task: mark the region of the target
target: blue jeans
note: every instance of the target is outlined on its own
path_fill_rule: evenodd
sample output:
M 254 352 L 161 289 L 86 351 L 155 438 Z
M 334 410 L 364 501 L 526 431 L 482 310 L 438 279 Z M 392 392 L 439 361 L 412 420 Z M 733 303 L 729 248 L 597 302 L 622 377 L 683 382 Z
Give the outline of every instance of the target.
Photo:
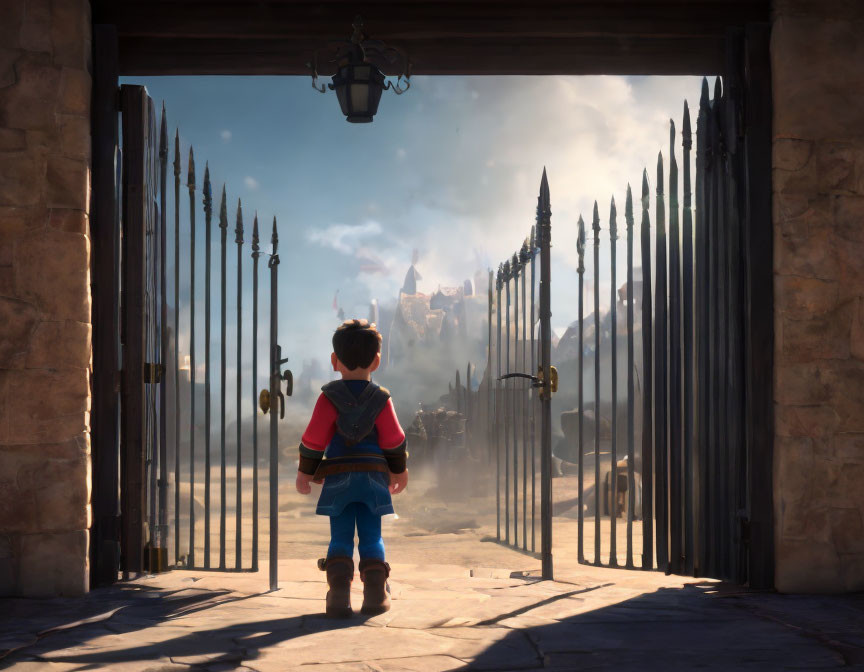
M 352 502 L 345 505 L 341 513 L 330 517 L 331 539 L 327 556 L 332 557 L 336 556 L 353 557 L 355 525 L 359 537 L 358 550 L 361 559 L 378 559 L 383 561 L 385 557 L 384 543 L 381 532 L 381 516 L 371 511 L 367 505 L 359 502 Z

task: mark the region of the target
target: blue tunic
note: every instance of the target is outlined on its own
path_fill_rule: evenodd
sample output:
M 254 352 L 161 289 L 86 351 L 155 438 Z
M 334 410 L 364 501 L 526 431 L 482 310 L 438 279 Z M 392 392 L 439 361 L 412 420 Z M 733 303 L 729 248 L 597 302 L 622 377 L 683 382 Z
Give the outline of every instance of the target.
M 355 502 L 364 504 L 375 514 L 382 515 L 395 513 L 389 488 L 389 474 L 375 471 L 359 471 L 326 475 L 317 506 L 316 515 L 338 516 L 347 504 Z M 361 453 L 383 453 L 377 442 L 377 435 L 373 432 L 368 438 L 348 448 L 338 432 L 333 438 L 325 451 L 325 456 L 332 457 L 345 455 L 349 450 Z M 355 396 L 359 396 L 369 381 L 344 381 Z

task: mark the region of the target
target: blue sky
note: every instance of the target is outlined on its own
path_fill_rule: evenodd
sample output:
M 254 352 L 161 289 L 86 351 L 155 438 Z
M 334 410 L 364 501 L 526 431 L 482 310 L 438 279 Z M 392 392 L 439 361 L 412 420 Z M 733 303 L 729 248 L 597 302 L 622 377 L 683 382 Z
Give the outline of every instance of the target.
M 303 359 L 327 357 L 335 316 L 331 306 L 336 290 L 346 314 L 366 315 L 372 297 L 383 303 L 395 297 L 416 247 L 420 253 L 421 290 L 431 292 L 439 285 L 453 285 L 512 254 L 533 224 L 538 186 L 544 165 L 549 175 L 553 216 L 553 328 L 560 333 L 576 316 L 576 222 L 581 212 L 588 220 L 594 198 L 599 199 L 604 231 L 603 256 L 609 256 L 605 229 L 609 198 L 615 195 L 622 234 L 625 190 L 628 180 L 638 192 L 644 165 L 653 181 L 658 150 L 668 155 L 670 116 L 679 126 L 685 97 L 697 106 L 701 80 L 694 77 L 414 77 L 410 91 L 398 97 L 386 91 L 373 124 L 348 124 L 341 115 L 334 93 L 316 94 L 306 77 L 176 77 L 124 79 L 124 83 L 144 83 L 157 104 L 165 100 L 171 132 L 179 125 L 184 154 L 194 144 L 199 181 L 208 160 L 217 198 L 226 182 L 229 206 L 229 244 L 232 240 L 237 197 L 242 197 L 247 226 L 244 285 L 247 293 L 252 214 L 258 210 L 265 245 L 273 215 L 278 216 L 280 236 L 280 338 L 297 371 Z M 233 326 L 234 284 L 228 289 L 229 319 Z M 214 248 L 214 284 L 218 287 L 218 250 Z M 229 279 L 237 248 L 229 245 Z M 601 296 L 608 297 L 610 280 L 601 281 Z M 266 315 L 266 292 L 262 292 L 262 316 Z M 624 260 L 623 239 L 617 253 Z M 203 264 L 197 282 L 203 287 Z

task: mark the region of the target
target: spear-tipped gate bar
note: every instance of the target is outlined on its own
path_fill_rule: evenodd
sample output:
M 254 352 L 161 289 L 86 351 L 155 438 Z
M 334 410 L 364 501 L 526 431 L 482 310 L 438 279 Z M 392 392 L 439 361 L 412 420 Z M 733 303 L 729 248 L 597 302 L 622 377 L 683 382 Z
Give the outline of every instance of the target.
M 657 155 L 653 210 L 647 169 L 642 174 L 640 250 L 635 249 L 635 206 L 631 188 L 627 184 L 622 247 L 626 241 L 626 281 L 620 286 L 618 268 L 619 223 L 615 198 L 610 201 L 608 221 L 601 221 L 599 204 L 595 201 L 591 218 L 593 262 L 587 269 L 586 223 L 580 215 L 576 227 L 578 294 L 574 437 L 565 427 L 565 439 L 573 442 L 577 480 L 577 558 L 580 563 L 643 569 L 743 580 L 746 576 L 747 449 L 745 442 L 744 314 L 741 243 L 742 161 L 739 148 L 740 101 L 717 81 L 712 99 L 704 81 L 697 126 L 695 191 L 691 167 L 693 143 L 689 108 L 685 102 L 680 134 L 670 121 L 668 156 Z M 534 551 L 533 534 L 529 546 L 526 479 L 534 480 L 534 416 L 543 395 L 533 396 L 528 378 L 533 374 L 535 349 L 534 262 L 548 241 L 541 226 L 517 253 L 502 263 L 495 278 L 496 301 L 490 290 L 490 361 L 494 350 L 497 380 L 490 402 L 498 420 L 490 425 L 490 440 L 496 448 L 498 538 L 505 543 Z M 593 310 L 590 320 L 584 314 L 586 270 L 591 273 Z M 548 183 L 544 178 L 538 201 L 538 225 L 548 207 Z M 541 369 L 545 306 L 541 279 Z M 609 307 L 605 312 L 601 290 L 608 277 Z M 496 315 L 496 341 L 491 341 L 493 308 Z M 683 177 L 679 177 L 679 156 L 683 157 Z M 530 283 L 530 316 L 526 316 Z
M 495 384 L 487 387 L 492 417 L 488 439 L 495 455 L 497 540 L 528 553 L 537 553 L 537 481 L 539 476 L 540 554 L 544 578 L 552 578 L 551 533 L 551 439 L 550 372 L 551 343 L 549 278 L 549 257 L 551 209 L 548 181 L 544 170 L 538 195 L 536 221 L 519 249 L 499 265 L 492 292 L 493 275 L 490 270 L 489 319 L 489 361 L 495 360 Z M 492 339 L 492 319 L 496 325 Z M 537 429 L 538 415 L 540 419 L 539 437 Z M 539 307 L 537 301 L 538 279 L 539 283 Z
M 251 362 L 244 360 L 244 278 L 243 249 L 245 232 L 242 205 L 238 198 L 234 230 L 237 255 L 234 265 L 227 262 L 227 188 L 223 186 L 218 215 L 220 234 L 220 307 L 218 332 L 212 329 L 211 282 L 213 196 L 209 164 L 205 164 L 203 181 L 198 184 L 193 147 L 189 147 L 184 167 L 179 129 L 175 130 L 173 154 L 173 195 L 170 199 L 168 164 L 169 144 L 167 113 L 163 105 L 158 121 L 152 102 L 142 86 L 124 86 L 121 97 L 124 126 L 122 183 L 127 210 L 124 216 L 123 285 L 129 288 L 124 300 L 124 369 L 142 374 L 124 376 L 122 423 L 124 506 L 123 572 L 127 576 L 175 567 L 200 570 L 257 571 L 259 566 L 258 343 L 258 267 L 261 254 L 257 213 L 253 222 L 251 244 Z M 274 217 L 270 271 L 270 391 L 274 399 L 280 398 L 283 360 L 277 342 L 278 239 Z M 278 407 L 274 407 L 270 428 L 270 587 L 277 586 L 278 501 L 277 478 Z M 219 414 L 219 490 L 211 489 L 211 424 L 213 411 Z M 228 357 L 228 285 L 236 286 L 235 355 Z M 211 348 L 214 336 L 219 338 L 219 381 L 212 380 Z M 217 496 L 219 509 L 218 535 L 211 531 L 211 509 Z M 236 387 L 235 401 L 230 409 L 226 399 L 231 376 Z M 251 510 L 244 504 L 249 485 L 246 467 L 251 466 Z M 174 211 L 173 237 L 166 231 L 169 208 Z M 204 235 L 201 241 L 195 220 L 203 210 Z M 218 385 L 218 408 L 213 409 L 212 386 Z M 184 177 L 189 206 L 182 204 L 181 188 Z M 226 430 L 229 419 L 234 423 L 235 435 L 229 440 Z M 231 475 L 226 461 L 230 450 L 235 460 Z M 251 428 L 251 454 L 244 440 Z M 169 288 L 168 259 L 174 264 Z M 200 186 L 202 199 L 196 204 L 195 192 Z

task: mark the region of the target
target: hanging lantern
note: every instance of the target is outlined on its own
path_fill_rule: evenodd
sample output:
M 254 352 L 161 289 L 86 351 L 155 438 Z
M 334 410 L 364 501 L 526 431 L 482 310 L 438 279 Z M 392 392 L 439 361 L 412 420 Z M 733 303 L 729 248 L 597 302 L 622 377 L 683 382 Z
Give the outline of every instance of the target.
M 335 92 L 342 111 L 349 123 L 370 123 L 377 112 L 383 90 L 391 89 L 399 96 L 410 88 L 410 63 L 404 53 L 381 42 L 368 40 L 362 31 L 362 19 L 358 16 L 354 24 L 354 33 L 349 41 L 336 46 L 334 56 L 328 63 L 337 63 L 337 69 L 330 84 L 326 86 L 318 84 L 318 50 L 312 63 L 308 64 L 313 71 L 313 87 L 323 94 L 327 88 Z M 383 71 L 368 58 L 382 58 L 391 64 L 400 57 L 403 67 L 396 84 L 386 81 Z

